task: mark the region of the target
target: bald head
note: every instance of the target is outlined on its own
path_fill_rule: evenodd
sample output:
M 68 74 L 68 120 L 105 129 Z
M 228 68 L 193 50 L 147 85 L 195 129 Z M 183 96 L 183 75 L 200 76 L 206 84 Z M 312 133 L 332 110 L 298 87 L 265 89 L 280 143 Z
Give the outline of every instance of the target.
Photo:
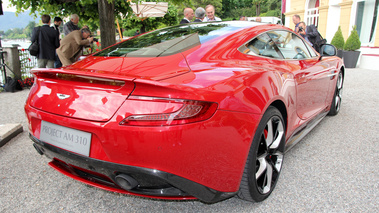
M 194 12 L 192 8 L 185 8 L 184 11 L 184 17 L 190 21 L 194 18 Z

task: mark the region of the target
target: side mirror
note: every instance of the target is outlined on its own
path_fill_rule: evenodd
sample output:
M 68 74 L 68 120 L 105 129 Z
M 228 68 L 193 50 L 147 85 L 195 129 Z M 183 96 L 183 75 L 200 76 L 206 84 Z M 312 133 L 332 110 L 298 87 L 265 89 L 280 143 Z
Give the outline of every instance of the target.
M 325 44 L 321 46 L 320 51 L 320 55 L 323 56 L 335 56 L 337 54 L 337 50 L 333 45 L 329 44 Z

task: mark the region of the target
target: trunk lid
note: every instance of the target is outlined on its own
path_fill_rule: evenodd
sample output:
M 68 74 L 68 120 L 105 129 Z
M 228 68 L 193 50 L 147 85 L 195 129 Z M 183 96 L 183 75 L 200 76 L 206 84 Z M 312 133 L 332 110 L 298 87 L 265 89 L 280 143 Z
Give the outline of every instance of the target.
M 134 89 L 135 85 L 133 81 L 136 79 L 145 79 L 158 81 L 189 72 L 189 69 L 182 55 L 177 53 L 176 56 L 163 57 L 157 58 L 136 58 L 114 57 L 89 57 L 82 60 L 71 66 L 60 69 L 33 69 L 32 72 L 36 77 L 35 84 L 30 93 L 28 102 L 33 107 L 49 113 L 73 118 L 104 122 L 110 120 Z

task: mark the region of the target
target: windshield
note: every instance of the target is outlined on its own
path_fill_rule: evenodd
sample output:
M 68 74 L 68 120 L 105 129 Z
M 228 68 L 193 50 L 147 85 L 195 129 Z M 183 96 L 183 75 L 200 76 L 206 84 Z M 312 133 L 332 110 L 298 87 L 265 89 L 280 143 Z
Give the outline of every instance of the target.
M 202 24 L 181 25 L 154 31 L 125 41 L 95 54 L 95 56 L 132 57 L 154 57 L 165 56 L 178 53 L 189 49 L 214 38 L 224 35 L 226 35 L 238 29 L 242 28 L 242 26 L 234 26 L 224 23 L 200 23 Z

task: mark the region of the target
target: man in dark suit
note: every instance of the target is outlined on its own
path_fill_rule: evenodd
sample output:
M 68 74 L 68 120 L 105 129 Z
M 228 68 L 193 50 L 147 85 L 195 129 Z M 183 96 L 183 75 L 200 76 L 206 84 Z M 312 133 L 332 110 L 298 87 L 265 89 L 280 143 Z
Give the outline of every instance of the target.
M 184 17 L 181 21 L 180 24 L 183 24 L 190 23 L 193 18 L 194 18 L 194 14 L 193 9 L 189 8 L 185 8 L 184 11 Z
M 310 43 L 317 52 L 319 52 L 320 48 L 319 43 L 322 39 L 320 34 L 317 29 L 315 25 L 311 24 L 313 25 L 306 26 L 305 22 L 300 22 L 299 25 L 299 33 L 304 39 Z
M 55 17 L 54 20 L 54 24 L 53 28 L 57 31 L 59 36 L 60 36 L 60 32 L 59 27 L 62 23 L 63 22 L 61 18 L 59 17 Z M 62 67 L 62 63 L 61 63 L 57 54 L 56 52 L 55 54 L 55 59 L 54 66 L 55 68 L 59 68 Z
M 205 9 L 201 7 L 200 7 L 196 9 L 195 12 L 195 16 L 196 18 L 194 22 L 202 22 L 205 16 Z
M 51 21 L 51 19 L 49 15 L 42 15 L 41 18 L 43 25 L 39 27 L 35 27 L 33 30 L 31 40 L 32 43 L 37 40 L 38 37 L 39 51 L 37 57 L 38 67 L 41 68 L 54 68 L 55 54 L 55 50 L 60 46 L 59 41 L 59 35 L 57 31 L 53 28 L 49 26 Z

